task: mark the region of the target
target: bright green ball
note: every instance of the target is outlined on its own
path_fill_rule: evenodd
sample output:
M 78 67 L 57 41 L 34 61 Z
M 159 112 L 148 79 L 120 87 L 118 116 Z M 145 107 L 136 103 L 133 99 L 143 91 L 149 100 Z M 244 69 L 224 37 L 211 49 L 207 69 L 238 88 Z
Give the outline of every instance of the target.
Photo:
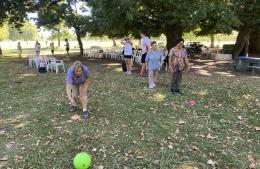
M 80 152 L 82 153 L 78 153 L 75 157 L 73 161 L 73 164 L 76 169 L 88 169 L 91 165 L 91 156 L 88 154 L 84 152 Z

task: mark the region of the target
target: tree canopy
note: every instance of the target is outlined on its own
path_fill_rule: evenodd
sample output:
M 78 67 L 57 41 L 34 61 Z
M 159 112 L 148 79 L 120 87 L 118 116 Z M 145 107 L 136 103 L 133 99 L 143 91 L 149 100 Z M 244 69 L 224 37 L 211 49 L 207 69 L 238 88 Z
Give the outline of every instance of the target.
M 25 22 L 24 24 L 19 30 L 10 26 L 9 27 L 9 39 L 12 40 L 27 40 L 25 41 L 31 40 L 35 40 L 37 37 L 37 27 L 33 24 L 29 22 Z
M 52 30 L 59 30 L 61 22 L 66 27 L 74 29 L 80 46 L 81 54 L 83 53 L 83 46 L 81 38 L 85 36 L 87 32 L 99 36 L 106 35 L 111 38 L 114 37 L 122 37 L 130 34 L 135 37 L 139 37 L 139 32 L 142 32 L 149 36 L 158 36 L 163 33 L 167 39 L 167 43 L 168 49 L 176 44 L 176 37 L 182 36 L 184 32 L 188 32 L 192 30 L 198 35 L 210 35 L 218 33 L 230 33 L 236 29 L 239 33 L 237 38 L 236 45 L 233 55 L 237 55 L 249 41 L 251 35 L 260 33 L 260 1 L 258 0 L 187 0 L 183 1 L 175 0 L 87 0 L 31 0 L 2 0 L 0 4 L 0 10 L 5 12 L 0 12 L 0 26 L 6 22 L 13 25 L 19 29 L 25 21 L 27 17 L 28 12 L 32 12 L 37 10 L 38 15 L 37 22 L 38 26 L 43 26 Z M 87 10 L 90 15 L 85 15 Z
M 35 0 L 1 0 L 0 5 L 0 26 L 7 22 L 14 25 L 14 27 L 19 28 L 22 26 L 26 19 L 28 14 L 28 12 L 33 12 L 35 9 Z
M 258 0 L 232 0 L 230 6 L 235 13 L 237 18 L 239 19 L 240 23 L 237 27 L 233 28 L 239 32 L 236 42 L 233 52 L 233 57 L 240 55 L 241 52 L 245 54 L 251 52 L 251 51 L 260 53 L 260 38 L 259 34 L 260 30 L 260 1 Z M 249 41 L 252 41 L 253 39 L 254 43 L 249 43 Z
M 75 40 L 76 38 L 75 34 L 74 34 L 67 28 L 63 28 L 59 31 L 61 32 L 53 31 L 52 30 L 52 34 L 47 38 L 50 40 L 52 40 L 60 38 L 64 40 L 66 38 L 70 39 L 71 40 Z
M 0 41 L 7 39 L 8 39 L 9 35 L 8 26 L 7 24 L 3 24 L 0 28 Z
M 37 22 L 38 26 L 44 26 L 50 29 L 59 29 L 59 27 L 58 27 L 60 23 L 64 23 L 64 25 L 75 30 L 76 36 L 79 44 L 80 50 L 81 55 L 83 55 L 83 45 L 81 39 L 82 37 L 86 36 L 88 19 L 88 16 L 83 15 L 83 13 L 86 9 L 86 2 L 78 0 L 56 1 L 43 0 L 39 0 L 38 3 L 40 7 L 40 8 L 38 12 L 38 17 Z
M 91 32 L 96 35 L 104 35 L 121 37 L 130 34 L 137 36 L 141 31 L 150 36 L 157 36 L 164 32 L 167 38 L 167 46 L 172 47 L 175 43 L 176 37 L 181 36 L 185 31 L 196 30 L 198 34 L 227 33 L 231 33 L 233 27 L 237 25 L 239 22 L 235 17 L 235 15 L 225 0 L 205 1 L 202 4 L 201 0 L 188 0 L 184 1 L 172 0 L 149 0 L 151 1 L 143 0 L 87 0 L 88 4 L 91 8 L 92 14 L 92 26 Z

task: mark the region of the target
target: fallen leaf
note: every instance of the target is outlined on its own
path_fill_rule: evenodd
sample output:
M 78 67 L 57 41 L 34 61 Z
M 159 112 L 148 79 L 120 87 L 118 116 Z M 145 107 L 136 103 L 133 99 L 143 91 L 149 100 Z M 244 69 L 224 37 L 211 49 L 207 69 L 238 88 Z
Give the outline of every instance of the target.
M 211 165 L 212 166 L 216 165 L 214 164 L 216 163 L 212 160 L 210 158 L 207 162 L 207 164 Z
M 169 149 L 173 149 L 173 145 L 170 144 L 168 147 Z
M 155 160 L 156 161 L 152 161 L 154 162 L 152 163 L 157 165 L 161 162 L 159 160 Z
M 181 125 L 187 123 L 185 121 L 181 120 L 177 123 Z
M 0 169 L 2 168 L 6 168 L 7 162 L 8 161 L 0 161 Z
M 7 155 L 3 156 L 0 160 L 1 161 L 6 161 L 10 158 L 8 157 L 10 156 Z
M 97 165 L 97 169 L 104 169 L 104 166 L 102 165 L 98 166 Z
M 211 133 L 208 133 L 207 137 L 206 135 L 206 138 L 211 139 L 216 138 L 212 136 L 211 137 Z
M 13 144 L 11 143 L 9 143 L 5 145 L 6 149 L 11 149 L 9 148 L 13 147 Z
M 14 161 L 17 163 L 24 160 L 24 157 L 22 156 L 15 156 Z
M 145 157 L 141 156 L 138 156 L 135 158 L 139 159 L 143 159 Z
M 94 148 L 90 151 L 95 152 L 98 150 L 95 148 Z
M 256 169 L 256 161 L 253 157 L 252 153 L 250 151 L 247 157 L 251 164 L 249 165 L 249 169 Z
M 6 133 L 6 131 L 4 130 L 0 130 L 0 135 L 2 135 Z
M 37 140 L 36 144 L 34 145 L 38 146 L 40 142 L 40 140 Z
M 256 132 L 257 131 L 260 131 L 260 127 L 255 127 Z
M 184 164 L 180 166 L 176 169 L 198 169 L 198 168 L 193 166 L 189 164 Z
M 198 151 L 199 149 L 199 148 L 195 146 L 191 146 L 191 147 L 193 150 Z
M 71 116 L 71 119 L 74 120 L 79 120 L 81 118 L 80 115 L 76 115 L 78 114 Z

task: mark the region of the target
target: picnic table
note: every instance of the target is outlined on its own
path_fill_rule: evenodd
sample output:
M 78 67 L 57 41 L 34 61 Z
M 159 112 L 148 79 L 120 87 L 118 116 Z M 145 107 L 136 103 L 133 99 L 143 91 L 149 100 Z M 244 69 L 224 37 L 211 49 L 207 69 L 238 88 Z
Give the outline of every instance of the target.
M 255 70 L 260 70 L 260 58 L 252 57 L 240 56 L 238 57 L 237 57 L 234 59 L 238 62 L 235 66 L 234 64 L 235 68 L 235 69 L 242 70 L 247 70 L 248 68 L 252 69 L 252 74 L 256 73 L 255 72 Z

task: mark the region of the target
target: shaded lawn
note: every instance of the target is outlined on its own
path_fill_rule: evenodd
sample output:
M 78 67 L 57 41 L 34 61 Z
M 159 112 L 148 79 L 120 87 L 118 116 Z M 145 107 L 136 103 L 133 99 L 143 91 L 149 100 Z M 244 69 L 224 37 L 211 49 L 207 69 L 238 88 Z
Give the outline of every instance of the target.
M 87 151 L 92 155 L 94 167 L 101 166 L 105 168 L 122 168 L 127 167 L 131 169 L 144 168 L 150 169 L 157 168 L 165 169 L 174 168 L 212 168 L 206 163 L 210 159 L 217 162 L 217 168 L 247 168 L 250 163 L 247 158 L 250 151 L 256 160 L 260 159 L 259 133 L 256 129 L 259 125 L 260 95 L 260 79 L 249 76 L 239 76 L 229 77 L 219 74 L 214 74 L 210 76 L 203 76 L 193 73 L 184 75 L 183 84 L 183 96 L 174 98 L 169 92 L 169 81 L 167 73 L 162 73 L 159 79 L 157 90 L 148 90 L 146 80 L 135 76 L 126 77 L 120 71 L 120 65 L 111 61 L 97 60 L 87 61 L 93 76 L 89 91 L 89 102 L 90 116 L 89 120 L 71 121 L 70 117 L 74 114 L 68 113 L 67 101 L 64 89 L 65 74 L 39 74 L 33 69 L 26 67 L 27 62 L 20 59 L 20 63 L 5 59 L 0 62 L 0 142 L 0 158 L 8 154 L 7 166 L 14 168 L 55 168 L 62 169 L 73 168 L 72 159 L 79 151 Z M 199 103 L 195 106 L 187 106 L 186 100 L 194 97 Z M 0 161 L 0 166 L 5 163 Z

